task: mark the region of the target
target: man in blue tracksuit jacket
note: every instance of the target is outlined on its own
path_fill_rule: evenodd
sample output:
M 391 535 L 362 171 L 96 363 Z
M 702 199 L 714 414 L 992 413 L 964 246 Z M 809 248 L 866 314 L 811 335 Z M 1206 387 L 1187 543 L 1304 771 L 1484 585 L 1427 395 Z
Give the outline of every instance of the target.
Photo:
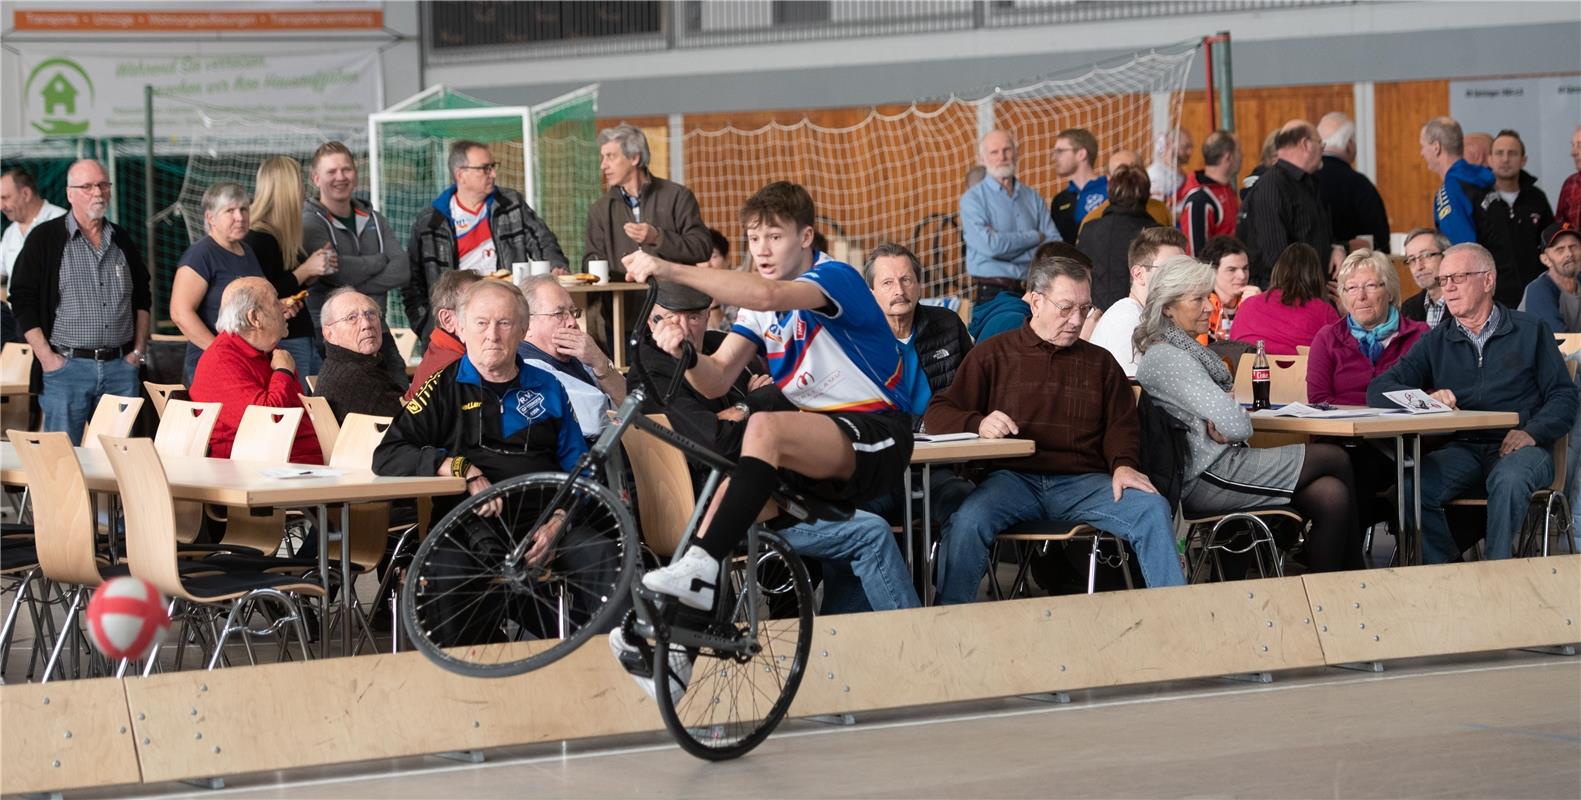
M 1436 117 L 1423 126 L 1419 141 L 1422 155 L 1428 167 L 1443 179 L 1433 201 L 1433 219 L 1438 230 L 1454 244 L 1477 242 L 1477 225 L 1474 219 L 1474 212 L 1482 195 L 1493 187 L 1496 178 L 1490 168 L 1471 164 L 1463 159 L 1463 133 L 1460 125 L 1450 117 Z
M 1572 429 L 1578 410 L 1578 390 L 1568 372 L 1551 329 L 1539 319 L 1494 302 L 1495 260 L 1480 244 L 1453 245 L 1445 254 L 1437 275 L 1450 316 L 1428 333 L 1385 373 L 1372 380 L 1367 391 L 1369 406 L 1395 408 L 1384 392 L 1420 388 L 1455 409 L 1517 412 L 1519 425 L 1507 431 L 1463 431 L 1454 441 L 1422 457 L 1421 480 L 1423 554 L 1425 563 L 1446 563 L 1462 552 L 1448 528 L 1443 508 L 1449 501 L 1477 490 L 1486 490 L 1488 518 L 1484 557 L 1491 560 L 1511 557 L 1513 536 L 1521 523 L 1530 493 L 1553 482 L 1555 441 Z

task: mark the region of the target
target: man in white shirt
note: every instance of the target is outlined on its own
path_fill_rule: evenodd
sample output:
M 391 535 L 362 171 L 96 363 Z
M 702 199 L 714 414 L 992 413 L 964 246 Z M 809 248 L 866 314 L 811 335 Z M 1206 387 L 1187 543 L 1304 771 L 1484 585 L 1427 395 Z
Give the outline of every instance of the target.
M 30 231 L 39 223 L 64 216 L 66 210 L 52 204 L 39 195 L 34 179 L 27 171 L 18 168 L 6 171 L 0 178 L 0 210 L 10 222 L 0 239 L 0 288 L 7 284 L 14 264 Z
M 1140 321 L 1147 294 L 1149 279 L 1153 270 L 1161 266 L 1171 257 L 1184 255 L 1187 242 L 1185 235 L 1176 228 L 1166 227 L 1144 228 L 1131 243 L 1128 249 L 1128 259 L 1131 282 L 1128 296 L 1115 302 L 1103 314 L 1092 333 L 1090 342 L 1109 351 L 1123 368 L 1128 378 L 1135 379 L 1137 366 L 1132 336 Z

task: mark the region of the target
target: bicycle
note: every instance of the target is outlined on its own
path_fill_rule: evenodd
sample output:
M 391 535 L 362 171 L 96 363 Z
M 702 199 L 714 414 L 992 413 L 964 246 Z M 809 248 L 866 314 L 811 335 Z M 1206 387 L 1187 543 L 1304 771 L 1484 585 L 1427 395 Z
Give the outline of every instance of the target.
M 615 492 L 587 477 L 617 454 L 620 437 L 632 426 L 655 436 L 710 470 L 674 558 L 685 552 L 724 476 L 735 463 L 649 419 L 640 411 L 651 379 L 636 356 L 632 367 L 642 377 L 572 473 L 533 473 L 505 480 L 465 500 L 436 524 L 414 555 L 399 601 L 403 627 L 416 647 L 440 667 L 474 677 L 505 677 L 541 668 L 569 654 L 593 635 L 619 626 L 638 654 L 620 657 L 628 672 L 654 680 L 655 699 L 667 729 L 687 752 L 709 761 L 740 757 L 761 743 L 784 718 L 800 684 L 810 651 L 814 597 L 805 565 L 777 534 L 756 524 L 748 531 L 744 550 L 726 563 L 713 610 L 699 613 L 636 583 L 639 537 L 630 511 Z M 850 512 L 799 494 L 781 483 L 773 495 L 783 512 L 769 527 L 850 516 Z M 652 279 L 627 350 L 636 355 L 643 328 L 658 294 Z M 679 369 L 659 400 L 666 406 L 685 376 Z M 672 680 L 686 688 L 683 694 L 667 690 Z

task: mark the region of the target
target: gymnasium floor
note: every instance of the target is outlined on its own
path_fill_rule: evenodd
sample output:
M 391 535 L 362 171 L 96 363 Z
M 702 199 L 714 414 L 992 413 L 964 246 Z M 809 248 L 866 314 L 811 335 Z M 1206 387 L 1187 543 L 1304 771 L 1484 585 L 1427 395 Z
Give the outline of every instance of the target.
M 1271 684 L 1205 680 L 1075 693 L 1068 705 L 1023 698 L 864 715 L 849 727 L 795 719 L 787 723 L 757 751 L 737 762 L 709 765 L 680 752 L 664 734 L 491 751 L 482 765 L 468 765 L 431 757 L 229 778 L 225 789 L 196 791 L 179 784 L 68 794 L 72 797 L 250 798 L 585 797 L 1248 797 L 1257 798 L 1376 797 L 1581 798 L 1581 659 L 1533 653 L 1510 652 L 1391 663 L 1381 675 L 1332 668 L 1282 674 Z

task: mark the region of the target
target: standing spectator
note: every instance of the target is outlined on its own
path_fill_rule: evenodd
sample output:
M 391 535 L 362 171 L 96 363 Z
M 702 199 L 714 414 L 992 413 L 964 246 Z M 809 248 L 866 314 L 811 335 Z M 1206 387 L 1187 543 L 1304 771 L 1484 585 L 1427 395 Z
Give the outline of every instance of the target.
M 1251 251 L 1252 282 L 1260 286 L 1268 285 L 1274 262 L 1293 243 L 1305 243 L 1316 252 L 1330 275 L 1336 271 L 1344 253 L 1344 246 L 1333 243 L 1333 230 L 1328 211 L 1322 200 L 1314 174 L 1322 164 L 1322 146 L 1315 127 L 1305 120 L 1291 120 L 1280 129 L 1274 140 L 1277 158 L 1243 199 L 1243 211 L 1235 234 Z
M 1364 249 L 1349 254 L 1340 270 L 1339 279 L 1349 314 L 1319 331 L 1312 342 L 1307 371 L 1308 402 L 1342 405 L 1365 405 L 1368 384 L 1412 348 L 1429 329 L 1425 323 L 1403 317 L 1395 305 L 1399 292 L 1397 273 L 1387 255 Z
M 1446 116 L 1433 118 L 1423 126 L 1419 140 L 1421 154 L 1429 169 L 1441 177 L 1442 182 L 1433 199 L 1433 218 L 1437 227 L 1449 240 L 1452 245 L 1477 241 L 1477 229 L 1474 213 L 1480 199 L 1494 184 L 1494 173 L 1486 167 L 1473 164 L 1462 158 L 1464 144 L 1462 130 L 1458 122 Z
M 1136 373 L 1136 352 L 1131 339 L 1147 299 L 1150 275 L 1171 259 L 1184 255 L 1185 236 L 1174 228 L 1159 226 L 1141 231 L 1130 244 L 1127 261 L 1129 265 L 1130 293 L 1111 305 L 1099 320 L 1090 338 L 1092 343 L 1110 352 L 1121 366 L 1128 378 L 1134 378 Z
M 384 367 L 379 353 L 382 340 L 382 310 L 368 297 L 349 287 L 343 287 L 331 293 L 321 309 L 322 333 L 325 343 L 325 357 L 316 392 L 328 401 L 336 419 L 341 422 L 349 412 L 379 416 L 393 416 L 400 413 L 405 384 L 393 381 Z
M 287 156 L 276 156 L 266 160 L 260 165 L 249 213 L 251 226 L 243 241 L 254 253 L 264 276 L 274 286 L 280 299 L 291 298 L 301 290 L 335 268 L 334 250 L 321 247 L 305 258 L 302 246 L 303 214 L 303 182 L 299 163 Z M 299 379 L 318 374 L 320 359 L 313 329 L 313 319 L 309 314 L 297 313 L 288 321 L 286 336 L 278 345 L 291 354 L 296 365 Z
M 517 191 L 495 185 L 498 164 L 487 147 L 478 141 L 460 140 L 450 146 L 447 163 L 453 182 L 416 218 L 408 248 L 412 280 L 402 292 L 411 329 L 425 336 L 434 324 L 428 302 L 430 288 L 446 269 L 466 269 L 487 277 L 500 270 L 510 270 L 515 263 L 537 260 L 548 261 L 554 270 L 563 274 L 569 264 L 553 232 Z
M 1079 223 L 1107 199 L 1108 177 L 1098 173 L 1095 168 L 1098 151 L 1097 139 L 1087 129 L 1071 128 L 1060 132 L 1056 139 L 1054 151 L 1056 175 L 1067 185 L 1051 200 L 1051 217 L 1063 241 L 1074 241 L 1077 236 Z
M 1222 130 L 1211 133 L 1205 141 L 1202 150 L 1205 166 L 1189 177 L 1181 190 L 1179 204 L 1175 214 L 1178 228 L 1187 236 L 1187 254 L 1199 255 L 1211 238 L 1233 235 L 1239 213 L 1240 201 L 1236 186 L 1236 177 L 1241 165 L 1241 152 L 1234 135 Z
M 1342 112 L 1333 112 L 1324 116 L 1317 127 L 1323 146 L 1322 167 L 1316 174 L 1320 195 L 1330 215 L 1334 242 L 1345 246 L 1347 250 L 1369 249 L 1387 253 L 1390 245 L 1390 225 L 1384 201 L 1372 181 L 1353 167 L 1357 155 L 1356 124 Z
M 1105 311 L 1115 302 L 1126 295 L 1129 279 L 1127 255 L 1131 243 L 1145 228 L 1162 227 L 1146 213 L 1145 206 L 1148 196 L 1149 179 L 1146 173 L 1134 167 L 1124 167 L 1112 177 L 1110 185 L 1110 205 L 1104 215 L 1084 228 L 1075 245 L 1094 262 L 1091 286 L 1092 302 L 1096 308 Z
M 475 273 L 463 270 L 451 270 L 444 273 L 432 288 L 430 301 L 435 323 L 420 363 L 416 368 L 403 400 L 409 401 L 430 378 L 466 354 L 460 333 L 457 305 L 461 296 L 470 285 L 483 279 Z
M 1210 240 L 1197 258 L 1213 268 L 1215 273 L 1214 291 L 1209 298 L 1211 307 L 1208 328 L 1198 339 L 1201 344 L 1207 345 L 1215 341 L 1224 341 L 1230 338 L 1230 331 L 1241 301 L 1260 292 L 1257 286 L 1250 284 L 1250 272 L 1249 259 L 1245 245 L 1231 236 L 1220 236 Z
M 83 160 L 73 163 L 66 176 L 70 214 L 35 224 L 21 247 L 11 279 L 11 299 L 17 328 L 34 351 L 35 361 L 29 387 L 40 395 L 44 431 L 67 431 L 74 444 L 80 444 L 82 431 L 102 395 L 139 396 L 138 372 L 150 328 L 151 297 L 149 275 L 137 247 L 126 230 L 106 220 L 112 186 L 106 171 L 98 161 Z
M 1553 458 L 1549 451 L 1558 438 L 1573 428 L 1577 414 L 1577 386 L 1570 377 L 1550 328 L 1533 316 L 1504 307 L 1493 300 L 1495 264 L 1490 253 L 1479 244 L 1453 245 L 1445 254 L 1438 277 L 1452 318 L 1427 334 L 1387 372 L 1368 384 L 1369 406 L 1395 408 L 1384 393 L 1405 389 L 1427 390 L 1438 401 L 1457 409 L 1517 412 L 1518 424 L 1508 431 L 1468 431 L 1456 434 L 1451 442 L 1424 455 L 1421 466 L 1422 542 L 1425 563 L 1444 563 L 1456 559 L 1463 549 L 1449 530 L 1444 510 L 1447 501 L 1484 488 L 1488 503 L 1484 559 L 1508 559 L 1532 491 L 1553 481 Z
M 1450 246 L 1448 239 L 1434 228 L 1424 227 L 1414 229 L 1405 235 L 1405 261 L 1414 279 L 1423 290 L 1402 303 L 1401 313 L 1408 318 L 1425 322 L 1430 329 L 1437 327 L 1444 317 L 1444 305 L 1437 274 L 1444 253 Z
M 214 335 L 202 352 L 189 391 L 192 401 L 222 404 L 210 438 L 209 457 L 229 459 L 240 422 L 249 406 L 302 408 L 301 390 L 290 353 L 276 347 L 286 331 L 286 318 L 273 286 L 263 276 L 243 276 L 227 282 L 218 310 Z M 304 416 L 296 430 L 289 457 L 291 463 L 322 464 L 324 459 L 314 426 Z
M 1578 293 L 1578 273 L 1581 269 L 1581 233 L 1567 223 L 1552 223 L 1542 234 L 1543 251 L 1540 257 L 1547 270 L 1526 287 L 1519 309 L 1543 321 L 1555 332 L 1581 332 L 1581 297 Z
M 1151 188 L 1151 196 L 1164 203 L 1167 208 L 1173 208 L 1177 205 L 1180 190 L 1188 178 L 1183 168 L 1190 161 L 1194 143 L 1190 133 L 1182 128 L 1156 134 L 1153 144 L 1152 160 L 1147 172 Z
M 1495 300 L 1509 307 L 1520 304 L 1524 287 L 1543 274 L 1544 265 L 1540 258 L 1542 234 L 1554 220 L 1546 194 L 1536 186 L 1536 178 L 1524 170 L 1526 159 L 1524 144 L 1516 130 L 1501 130 L 1493 142 L 1488 164 L 1495 177 L 1495 186 L 1481 198 L 1476 216 L 1478 224 L 1478 242 L 1494 254 L 1498 272 L 1495 290 Z
M 1475 132 L 1464 135 L 1464 158 L 1470 164 L 1476 166 L 1490 166 L 1489 160 L 1494 137 L 1486 132 Z
M 1121 168 L 1129 166 L 1141 169 L 1140 161 L 1135 152 L 1121 147 L 1110 154 L 1107 164 L 1106 173 L 1110 182 Z M 1156 198 L 1150 196 L 1146 202 L 1146 209 L 1149 216 L 1162 226 L 1172 226 L 1174 218 L 1170 205 Z M 1080 230 L 1093 221 L 1103 216 L 1111 205 L 1106 199 L 1081 219 L 1076 238 L 1079 238 Z M 1070 254 L 1061 254 L 1068 258 Z
M 367 203 L 352 196 L 358 182 L 358 172 L 352 152 L 342 142 L 330 141 L 318 147 L 309 166 L 314 185 L 318 190 L 318 198 L 305 201 L 302 213 L 303 250 L 310 253 L 326 247 L 335 254 L 331 262 L 335 268 L 311 284 L 307 305 L 317 329 L 323 326 L 319 311 L 333 290 L 348 286 L 369 297 L 382 310 L 387 308 L 387 292 L 407 286 L 418 270 L 401 247 L 399 235 L 386 218 Z M 380 352 L 386 369 L 397 382 L 405 381 L 405 365 L 386 324 L 383 331 Z M 409 320 L 409 325 L 422 336 L 425 320 Z
M 0 237 L 0 288 L 6 286 L 24 242 L 31 230 L 40 223 L 65 216 L 66 210 L 50 203 L 38 193 L 35 180 L 26 170 L 15 168 L 0 174 L 0 212 L 11 222 Z
M 1266 136 L 1259 152 L 1258 162 L 1246 177 L 1242 180 L 1240 193 L 1241 201 L 1245 203 L 1252 188 L 1266 171 L 1278 161 L 1278 155 L 1275 143 L 1281 130 L 1275 129 Z
M 1295 355 L 1299 346 L 1310 346 L 1317 332 L 1339 319 L 1339 314 L 1325 297 L 1324 270 L 1314 249 L 1301 241 L 1288 246 L 1275 263 L 1269 291 L 1243 300 L 1232 324 L 1230 338 L 1255 345 L 1258 340 L 1264 340 L 1268 354 Z
M 1578 125 L 1571 136 L 1570 152 L 1576 171 L 1563 182 L 1555 212 L 1557 221 L 1570 223 L 1573 228 L 1581 229 L 1581 125 Z
M 583 265 L 592 259 L 609 261 L 611 280 L 624 279 L 623 257 L 641 248 L 666 260 L 690 263 L 707 262 L 714 245 L 708 228 L 703 224 L 696 198 L 686 187 L 651 174 L 649 144 L 642 130 L 626 123 L 598 132 L 600 170 L 608 190 L 588 207 Z
M 1038 245 L 1048 240 L 1060 240 L 1060 234 L 1049 215 L 1048 207 L 1035 189 L 1018 181 L 1016 177 L 1018 147 L 1011 134 L 1002 130 L 994 130 L 985 135 L 980 143 L 979 157 L 989 177 L 966 191 L 960 198 L 960 225 L 966 249 L 966 261 L 971 283 L 971 298 L 974 305 L 984 304 L 1000 293 L 1022 294 L 1028 266 Z
M 199 357 L 214 339 L 215 325 L 225 289 L 234 280 L 247 276 L 265 277 L 255 254 L 245 241 L 249 227 L 249 198 L 241 185 L 233 182 L 220 182 L 208 187 L 202 199 L 207 234 L 186 250 L 179 259 L 170 297 L 170 318 L 188 339 L 183 381 L 190 385 Z

